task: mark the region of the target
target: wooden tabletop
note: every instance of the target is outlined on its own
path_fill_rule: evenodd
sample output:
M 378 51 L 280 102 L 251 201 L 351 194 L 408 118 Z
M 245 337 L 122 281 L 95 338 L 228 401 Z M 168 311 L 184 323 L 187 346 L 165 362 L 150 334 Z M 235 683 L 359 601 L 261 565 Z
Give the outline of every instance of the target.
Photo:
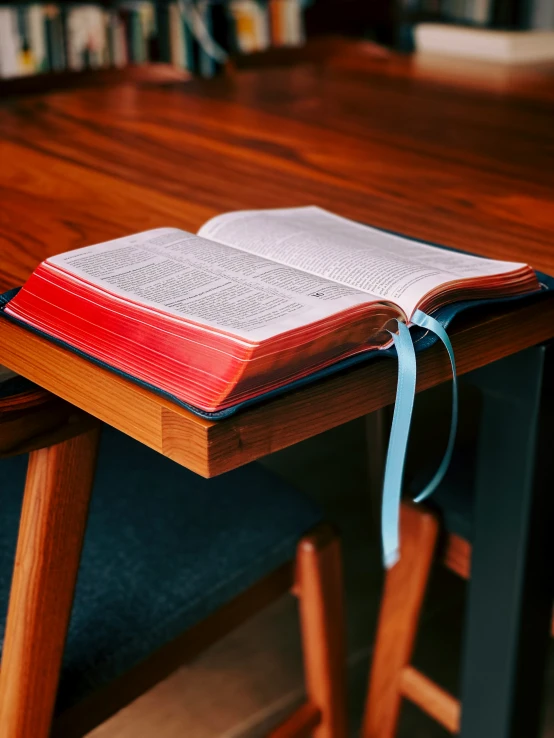
M 498 79 L 498 68 L 448 75 L 443 64 L 431 68 L 392 55 L 355 52 L 291 67 L 244 71 L 211 81 L 122 83 L 87 89 L 13 98 L 0 103 L 0 290 L 20 285 L 45 256 L 145 229 L 170 225 L 195 231 L 209 217 L 227 210 L 316 204 L 346 216 L 424 239 L 494 257 L 523 261 L 554 274 L 554 98 L 550 75 L 538 74 L 529 85 L 510 75 Z M 215 474 L 392 402 L 396 378 L 394 362 L 382 361 L 217 423 L 199 419 L 180 408 L 67 354 L 18 328 L 3 323 L 0 330 L 1 361 L 58 394 L 205 475 Z M 459 366 L 465 371 L 554 335 L 554 308 L 549 300 L 538 306 L 461 325 L 454 337 Z M 433 349 L 421 360 L 420 389 L 448 378 L 447 358 Z

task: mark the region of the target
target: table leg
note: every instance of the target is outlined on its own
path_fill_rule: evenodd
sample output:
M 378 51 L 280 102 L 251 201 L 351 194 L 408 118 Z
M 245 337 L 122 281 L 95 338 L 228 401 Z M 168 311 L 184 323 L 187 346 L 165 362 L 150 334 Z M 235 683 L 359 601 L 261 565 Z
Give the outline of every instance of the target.
M 370 521 L 372 536 L 376 541 L 380 543 L 382 491 L 388 440 L 390 431 L 389 407 L 384 407 L 364 417 L 365 427 L 367 478 L 369 497 L 369 512 L 371 517 Z
M 55 703 L 59 673 L 79 563 L 95 466 L 99 432 L 96 428 L 62 443 L 35 451 L 30 454 L 0 671 L 0 738 L 48 738 Z
M 484 399 L 478 458 L 471 579 L 468 598 L 462 678 L 461 738 L 535 738 L 539 735 L 542 718 L 543 683 L 554 591 L 554 494 L 552 473 L 554 454 L 554 347 L 547 345 L 532 348 L 479 370 L 467 377 L 483 391 Z

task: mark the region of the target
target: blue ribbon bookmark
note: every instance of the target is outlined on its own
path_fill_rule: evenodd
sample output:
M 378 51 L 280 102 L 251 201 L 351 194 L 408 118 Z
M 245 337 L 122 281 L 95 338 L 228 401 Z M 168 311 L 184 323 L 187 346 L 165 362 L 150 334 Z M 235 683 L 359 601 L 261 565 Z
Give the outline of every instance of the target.
M 400 555 L 399 538 L 399 519 L 403 473 L 415 397 L 416 379 L 416 358 L 412 338 L 406 325 L 398 322 L 398 334 L 391 334 L 398 354 L 398 375 L 396 399 L 384 474 L 382 510 L 382 539 L 384 563 L 388 569 L 398 561 Z M 432 332 L 442 341 L 448 351 L 453 373 L 452 413 L 451 426 L 446 451 L 439 467 L 432 479 L 414 500 L 419 503 L 433 493 L 444 477 L 450 462 L 456 437 L 458 410 L 458 399 L 455 360 L 450 340 L 442 325 L 432 317 L 418 310 L 411 318 L 412 323 Z
M 415 395 L 416 377 L 416 356 L 409 329 L 404 323 L 398 322 L 398 334 L 391 333 L 398 354 L 398 374 L 396 399 L 387 453 L 383 485 L 382 510 L 381 520 L 382 528 L 382 539 L 384 563 L 386 568 L 392 567 L 399 560 L 399 517 L 403 474 Z
M 414 501 L 418 503 L 424 500 L 432 494 L 442 481 L 448 469 L 453 453 L 456 436 L 458 420 L 458 391 L 455 359 L 453 349 L 449 337 L 442 325 L 434 318 L 421 311 L 417 310 L 412 317 L 411 322 L 434 333 L 443 343 L 449 355 L 453 377 L 452 394 L 451 426 L 447 446 L 442 461 L 434 476 L 426 486 L 416 497 Z

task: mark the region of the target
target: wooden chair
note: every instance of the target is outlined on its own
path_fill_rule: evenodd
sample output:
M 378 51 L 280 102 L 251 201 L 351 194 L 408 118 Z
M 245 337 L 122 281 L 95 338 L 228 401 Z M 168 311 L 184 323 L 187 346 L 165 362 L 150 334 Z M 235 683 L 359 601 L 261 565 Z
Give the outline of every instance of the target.
M 410 664 L 425 593 L 433 564 L 438 561 L 463 579 L 470 578 L 473 498 L 473 482 L 475 471 L 475 449 L 471 447 L 457 451 L 447 475 L 427 505 L 417 505 L 411 502 L 403 502 L 401 509 L 401 559 L 387 574 L 381 605 L 373 658 L 362 734 L 364 738 L 394 738 L 403 698 L 411 701 L 452 733 L 459 733 L 461 702 Z M 415 490 L 423 488 L 419 480 L 413 485 Z M 551 630 L 554 636 L 554 620 Z
M 4 630 L 0 679 L 0 738 L 80 737 L 287 590 L 298 597 L 307 693 L 306 702 L 270 734 L 274 737 L 346 738 L 342 594 L 339 541 L 315 504 L 255 463 L 212 480 L 204 480 L 113 429 L 102 428 L 94 485 L 94 453 L 100 431 L 97 422 L 39 389 L 0 399 L 0 455 L 7 457 L 0 461 L 0 632 Z M 14 569 L 8 608 L 10 570 Z M 88 514 L 89 491 L 94 486 Z

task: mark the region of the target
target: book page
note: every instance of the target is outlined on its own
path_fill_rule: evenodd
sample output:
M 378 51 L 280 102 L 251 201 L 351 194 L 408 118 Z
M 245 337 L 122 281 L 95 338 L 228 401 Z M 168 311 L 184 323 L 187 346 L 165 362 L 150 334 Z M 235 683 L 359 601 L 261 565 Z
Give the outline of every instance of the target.
M 316 207 L 305 207 L 259 211 L 241 211 L 217 216 L 206 223 L 199 231 L 200 235 L 276 261 L 395 302 L 410 316 L 424 296 L 436 287 L 456 279 L 506 273 L 524 265 L 484 259 L 437 248 L 360 224 Z
M 166 313 L 234 334 L 247 341 L 256 342 L 372 301 L 366 293 L 230 247 L 172 228 L 163 228 L 64 253 L 48 259 L 47 264 L 67 272 L 117 296 Z

